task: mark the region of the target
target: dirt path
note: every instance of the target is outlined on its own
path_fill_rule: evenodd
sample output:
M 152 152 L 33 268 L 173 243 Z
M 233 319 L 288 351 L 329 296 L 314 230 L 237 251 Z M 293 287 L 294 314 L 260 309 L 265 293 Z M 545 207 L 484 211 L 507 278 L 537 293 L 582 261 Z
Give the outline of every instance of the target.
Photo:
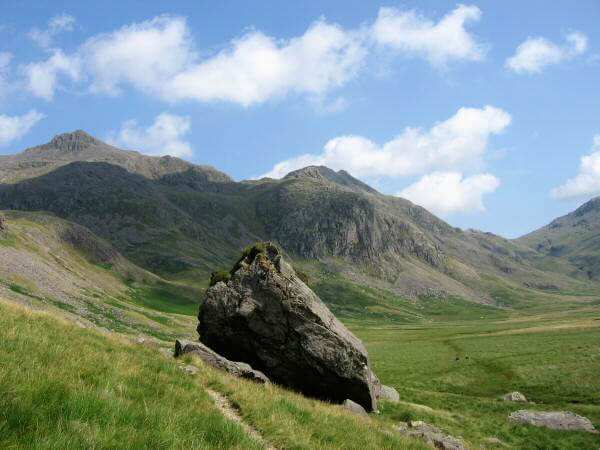
M 277 450 L 276 448 L 267 443 L 257 430 L 243 420 L 238 411 L 227 398 L 223 394 L 206 387 L 206 391 L 213 400 L 215 404 L 225 417 L 239 424 L 251 438 L 265 446 L 266 450 Z

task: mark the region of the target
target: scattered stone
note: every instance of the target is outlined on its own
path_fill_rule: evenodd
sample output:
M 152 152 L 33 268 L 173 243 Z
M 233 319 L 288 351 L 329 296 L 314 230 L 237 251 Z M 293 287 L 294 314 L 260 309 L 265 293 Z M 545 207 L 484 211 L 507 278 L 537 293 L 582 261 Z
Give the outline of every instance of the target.
M 349 399 L 347 399 L 343 402 L 342 406 L 349 411 L 356 414 L 361 415 L 367 416 L 368 415 L 365 409 L 360 405 Z
M 201 341 L 226 358 L 245 362 L 267 374 L 274 382 L 301 392 L 309 396 L 339 403 L 349 399 L 359 404 L 367 411 L 376 411 L 380 384 L 369 366 L 368 354 L 362 342 L 349 331 L 330 311 L 314 292 L 300 280 L 291 266 L 283 260 L 278 249 L 270 243 L 262 243 L 247 249 L 232 270 L 230 280 L 217 282 L 207 290 L 206 297 L 200 312 L 198 330 Z
M 580 430 L 594 433 L 598 433 L 589 419 L 568 411 L 553 411 L 549 412 L 526 410 L 519 410 L 509 414 L 509 419 L 516 422 L 554 429 L 563 430 Z
M 160 353 L 164 356 L 168 358 L 172 358 L 174 356 L 172 351 L 166 348 L 162 347 L 159 350 Z
M 185 372 L 191 375 L 194 375 L 198 373 L 199 371 L 200 370 L 196 367 L 192 365 L 185 365 L 187 366 L 182 366 L 181 369 Z
M 505 401 L 520 402 L 527 402 L 527 400 L 525 396 L 519 392 L 518 391 L 514 391 L 503 396 L 503 400 Z
M 381 384 L 379 399 L 388 401 L 393 402 L 398 402 L 400 398 L 399 394 L 396 389 L 390 386 L 382 385 Z
M 409 423 L 401 422 L 395 427 L 397 431 L 407 436 L 412 437 L 419 438 L 423 440 L 433 447 L 444 450 L 468 450 L 462 440 L 446 434 L 441 429 L 422 421 L 410 421 Z
M 496 437 L 489 437 L 484 439 L 484 442 L 489 445 L 496 446 L 504 446 L 505 444 L 503 441 Z
M 261 383 L 269 383 L 270 381 L 266 375 L 258 370 L 254 370 L 251 366 L 243 362 L 239 362 L 231 361 L 223 357 L 212 350 L 205 345 L 199 342 L 192 342 L 180 340 L 176 340 L 175 349 L 175 358 L 185 354 L 192 354 L 198 356 L 206 363 L 221 370 L 224 370 L 233 375 L 243 378 L 252 380 Z

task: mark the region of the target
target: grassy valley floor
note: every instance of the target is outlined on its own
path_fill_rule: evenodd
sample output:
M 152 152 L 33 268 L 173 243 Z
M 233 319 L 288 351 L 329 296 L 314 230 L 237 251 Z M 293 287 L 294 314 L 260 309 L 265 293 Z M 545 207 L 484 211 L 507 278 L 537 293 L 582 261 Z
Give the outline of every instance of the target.
M 462 436 L 475 447 L 493 448 L 488 438 L 498 438 L 509 448 L 544 449 L 600 449 L 600 436 L 582 432 L 566 432 L 513 424 L 508 421 L 508 414 L 519 409 L 552 410 L 568 410 L 588 417 L 600 430 L 600 310 L 596 305 L 578 310 L 496 320 L 479 320 L 420 325 L 363 326 L 357 320 L 349 323 L 352 329 L 367 345 L 376 372 L 384 383 L 394 386 L 399 391 L 402 402 L 394 405 L 387 403 L 382 406 L 382 419 L 389 421 L 423 420 L 434 424 L 456 436 Z M 502 402 L 502 395 L 515 390 L 520 391 L 533 403 Z

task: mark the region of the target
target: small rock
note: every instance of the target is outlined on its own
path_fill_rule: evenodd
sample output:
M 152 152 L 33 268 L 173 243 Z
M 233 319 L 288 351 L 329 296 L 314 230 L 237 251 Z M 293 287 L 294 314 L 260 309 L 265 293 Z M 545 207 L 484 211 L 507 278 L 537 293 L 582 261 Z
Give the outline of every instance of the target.
M 527 400 L 525 396 L 519 392 L 518 391 L 514 391 L 507 394 L 503 396 L 503 400 L 505 401 L 520 402 L 527 402 Z
M 365 409 L 360 405 L 349 399 L 347 399 L 343 402 L 342 406 L 349 411 L 359 415 L 363 415 L 366 416 L 368 415 Z
M 2 232 L 6 230 L 6 220 L 4 216 L 0 214 L 0 232 Z
M 392 402 L 398 402 L 400 398 L 398 393 L 396 389 L 390 386 L 382 385 L 381 385 L 379 398 L 382 400 L 386 400 Z
M 200 370 L 196 367 L 192 365 L 185 365 L 187 366 L 182 366 L 181 369 L 185 372 L 191 375 L 194 375 L 198 373 L 199 371 Z
M 484 442 L 487 444 L 495 446 L 503 446 L 505 445 L 503 441 L 496 437 L 489 437 L 484 439 Z
M 563 430 L 580 430 L 594 433 L 598 433 L 589 419 L 568 411 L 553 411 L 549 412 L 526 410 L 519 410 L 509 414 L 509 419 L 516 422 L 554 429 Z
M 193 342 L 177 340 L 175 346 L 175 358 L 185 354 L 193 354 L 199 357 L 206 363 L 214 367 L 228 372 L 233 375 L 243 378 L 252 380 L 261 383 L 269 383 L 270 381 L 262 372 L 255 370 L 247 363 L 231 361 L 218 354 L 205 345 L 199 342 Z
M 438 449 L 447 450 L 467 450 L 467 448 L 461 440 L 452 436 L 446 434 L 440 429 L 434 426 L 421 421 L 411 421 L 407 424 L 402 422 L 396 428 L 397 431 L 407 436 L 419 438 Z
M 164 355 L 164 356 L 168 358 L 172 358 L 174 356 L 172 351 L 166 348 L 162 347 L 159 350 L 160 353 Z

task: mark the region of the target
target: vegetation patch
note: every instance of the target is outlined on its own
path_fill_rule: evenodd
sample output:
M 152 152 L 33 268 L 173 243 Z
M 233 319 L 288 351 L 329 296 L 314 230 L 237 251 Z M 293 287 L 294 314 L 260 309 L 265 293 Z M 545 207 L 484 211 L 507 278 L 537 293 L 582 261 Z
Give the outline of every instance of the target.
M 213 287 L 216 283 L 221 282 L 227 283 L 230 279 L 231 277 L 231 273 L 225 270 L 220 270 L 218 271 L 212 272 L 211 275 L 210 279 L 209 286 Z

